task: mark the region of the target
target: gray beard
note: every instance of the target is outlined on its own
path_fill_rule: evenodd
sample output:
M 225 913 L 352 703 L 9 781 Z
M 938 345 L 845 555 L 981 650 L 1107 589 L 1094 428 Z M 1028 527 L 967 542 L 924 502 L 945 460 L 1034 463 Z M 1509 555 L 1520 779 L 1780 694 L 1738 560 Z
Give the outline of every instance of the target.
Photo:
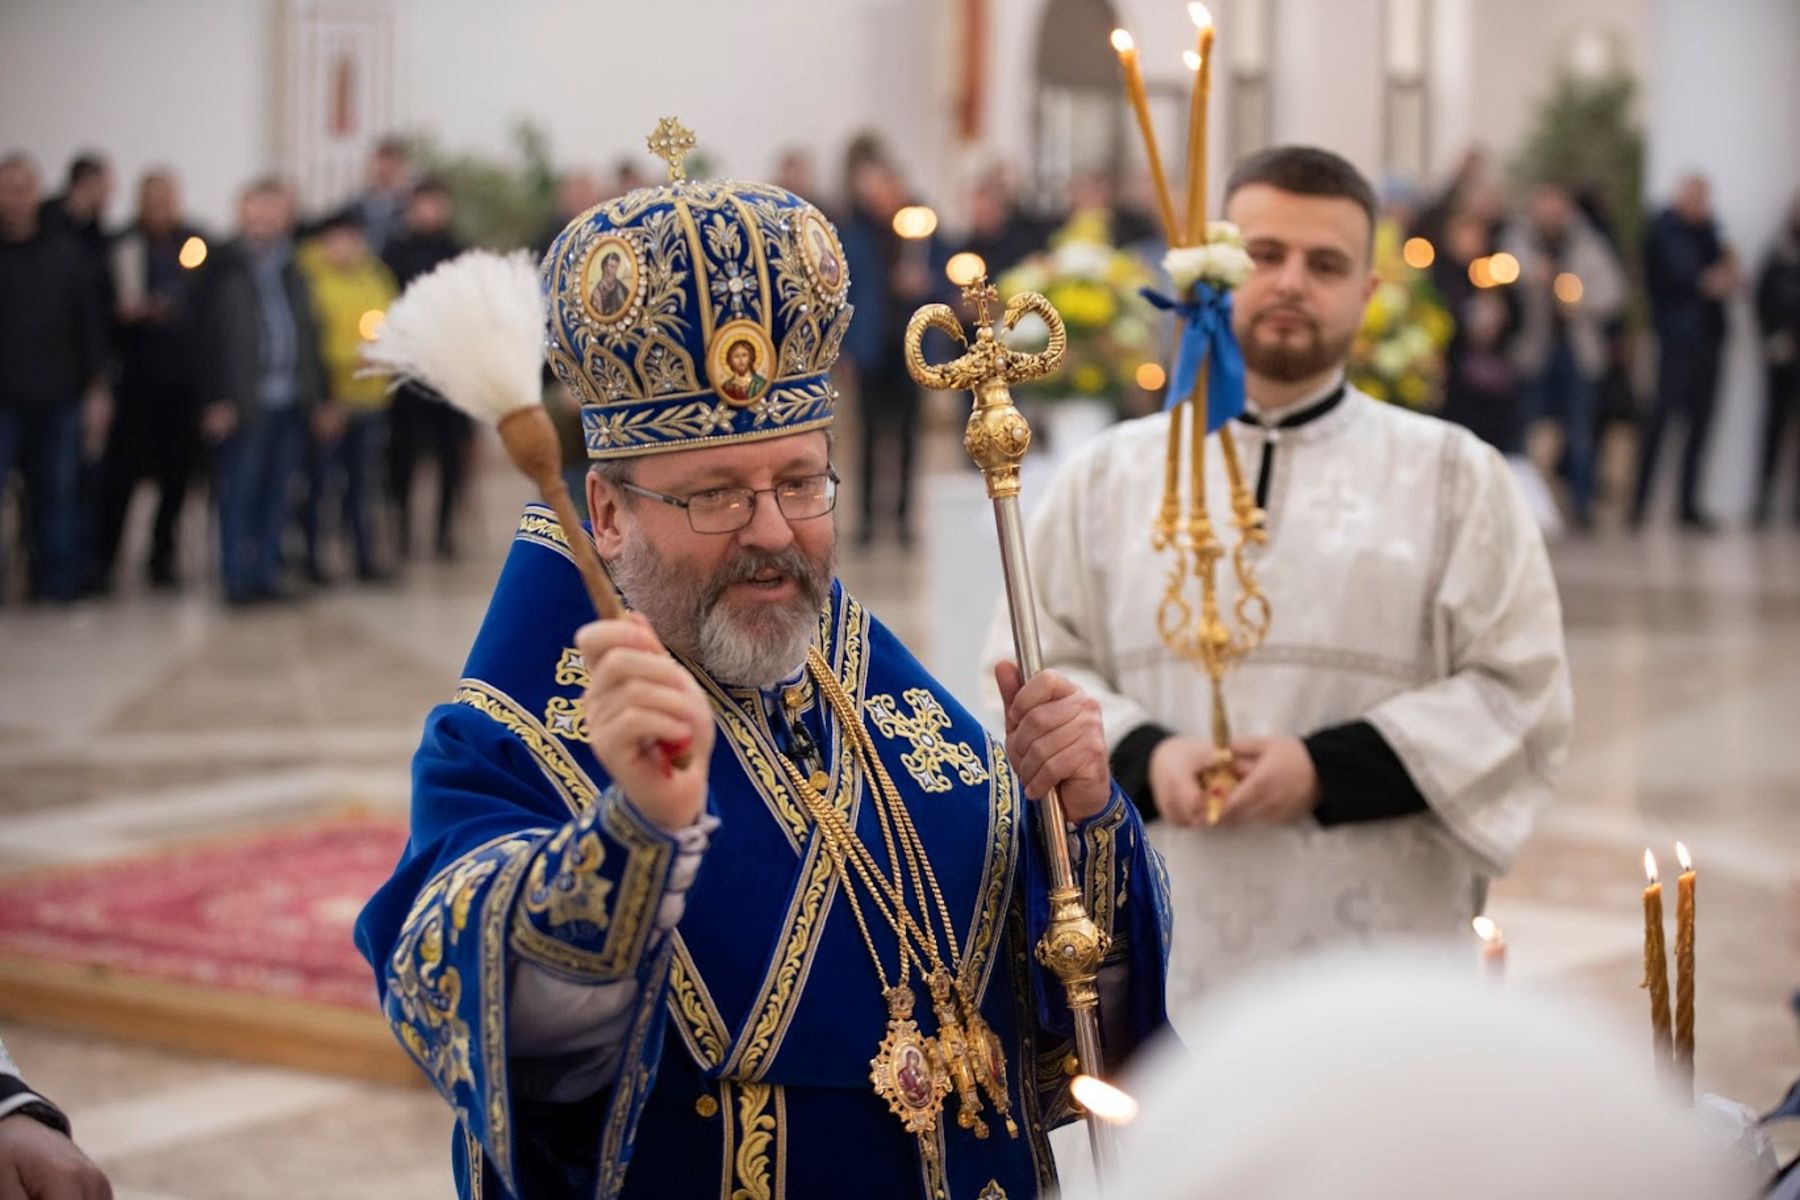
M 688 655 L 717 682 L 766 689 L 794 676 L 804 665 L 808 650 L 818 635 L 820 611 L 827 597 L 835 567 L 833 554 L 816 563 L 794 547 L 775 554 L 739 551 L 710 578 L 696 579 L 659 553 L 647 540 L 633 535 L 609 568 L 628 601 L 648 619 L 666 646 Z M 794 598 L 746 618 L 733 613 L 720 601 L 726 588 L 772 567 L 792 577 L 800 587 Z

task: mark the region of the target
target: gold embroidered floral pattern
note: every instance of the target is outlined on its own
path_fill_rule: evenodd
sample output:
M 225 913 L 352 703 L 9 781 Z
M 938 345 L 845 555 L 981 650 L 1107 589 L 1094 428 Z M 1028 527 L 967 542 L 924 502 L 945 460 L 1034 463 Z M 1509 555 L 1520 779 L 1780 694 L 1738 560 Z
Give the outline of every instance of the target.
M 977 1200 L 1008 1200 L 1007 1194 L 996 1180 L 991 1179 L 978 1195 Z
M 599 874 L 606 852 L 598 834 L 590 830 L 573 837 L 574 827 L 566 825 L 533 862 L 527 876 L 523 902 L 525 913 L 542 917 L 552 930 L 566 929 L 590 937 L 607 926 L 609 917 L 606 901 L 613 884 Z
M 824 405 L 826 413 L 835 399 L 835 391 L 828 382 L 821 382 L 812 385 L 773 389 L 748 407 L 753 416 L 753 427 L 760 428 L 768 424 L 787 425 L 795 423 L 809 408 Z
M 1088 911 L 1101 931 L 1109 935 L 1113 933 L 1115 893 L 1115 872 L 1117 831 L 1124 824 L 1126 813 L 1121 805 L 1115 813 L 1093 821 L 1085 831 L 1084 840 L 1086 844 L 1082 873 Z
M 754 1079 L 774 1059 L 779 1040 L 792 1016 L 825 923 L 823 917 L 831 896 L 836 892 L 837 877 L 834 862 L 819 839 L 813 842 L 803 870 L 803 879 L 784 922 L 785 936 L 773 973 L 764 982 L 763 992 L 752 1010 L 755 1016 L 727 1067 L 736 1076 Z
M 534 718 L 509 697 L 480 680 L 466 679 L 459 685 L 453 700 L 482 711 L 507 728 L 526 746 L 563 798 L 571 813 L 578 813 L 592 806 L 598 797 L 598 789 L 560 743 Z
M 669 1006 L 687 1043 L 697 1062 L 705 1069 L 714 1069 L 724 1060 L 729 1034 L 702 982 L 679 933 L 674 933 L 675 950 L 670 972 Z
M 732 428 L 734 412 L 728 404 L 701 400 L 671 407 L 666 405 L 642 408 L 635 411 L 586 409 L 583 414 L 583 423 L 588 447 L 592 452 L 683 438 L 697 438 Z
M 867 710 L 878 730 L 889 739 L 903 739 L 913 744 L 913 751 L 901 754 L 901 762 L 913 779 L 927 792 L 938 793 L 949 791 L 953 785 L 942 768 L 954 767 L 963 783 L 971 786 L 985 782 L 990 778 L 975 753 L 966 743 L 945 741 L 938 735 L 952 725 L 950 718 L 934 695 L 926 689 L 914 688 L 904 692 L 904 700 L 912 709 L 911 716 L 902 716 L 892 695 L 876 695 L 868 699 Z
M 515 534 L 516 540 L 530 542 L 551 550 L 567 558 L 571 558 L 569 544 L 558 520 L 546 509 L 534 505 L 525 509 Z
M 740 1083 L 738 1089 L 739 1141 L 733 1157 L 734 1179 L 731 1200 L 773 1200 L 773 1186 L 771 1169 L 772 1149 L 777 1128 L 776 1118 L 769 1110 L 776 1087 L 758 1083 Z
M 585 744 L 588 736 L 588 730 L 585 712 L 579 700 L 562 697 L 552 697 L 547 704 L 543 722 L 550 732 L 567 740 Z
M 542 915 L 527 904 L 519 904 L 511 933 L 512 945 L 518 954 L 571 977 L 606 980 L 621 978 L 638 970 L 648 941 L 654 906 L 660 899 L 674 853 L 673 843 L 646 830 L 615 788 L 607 791 L 594 811 L 573 827 L 565 827 L 546 849 L 546 856 L 560 855 L 560 861 L 540 874 L 534 865 L 532 883 L 546 889 Z M 614 885 L 597 876 L 604 861 L 603 842 L 590 827 L 597 822 L 606 836 L 625 850 L 625 863 L 607 907 L 602 907 Z M 561 926 L 550 917 L 558 875 L 571 876 Z M 531 918 L 545 915 L 547 928 L 540 928 Z M 601 932 L 605 933 L 604 943 L 595 945 Z M 585 844 L 588 837 L 596 837 L 595 845 Z
M 994 960 L 993 952 L 1012 890 L 1017 850 L 1015 839 L 1019 793 L 1002 745 L 988 738 L 990 828 L 989 845 L 983 868 L 984 883 L 967 941 L 962 971 L 962 986 L 979 1002 L 984 995 Z
M 582 655 L 574 646 L 563 648 L 556 667 L 554 677 L 557 686 L 571 686 L 584 689 L 590 684 L 590 677 Z
M 477 896 L 485 890 L 476 968 L 484 1075 L 491 1099 L 484 1117 L 496 1167 L 507 1170 L 507 1121 L 504 1070 L 504 977 L 500 960 L 503 944 L 496 921 L 509 912 L 516 885 L 540 830 L 501 837 L 468 852 L 434 877 L 415 899 L 389 962 L 387 1014 L 404 1046 L 453 1105 L 461 1109 L 458 1088 L 476 1089 L 472 1059 L 475 1034 L 461 1011 L 469 986 L 461 969 L 450 964 L 448 950 L 459 943 Z
M 523 837 L 503 846 L 505 863 L 485 897 L 482 915 L 481 968 L 481 1013 L 483 1056 L 487 1079 L 488 1144 L 497 1171 L 510 1188 L 515 1186 L 511 1156 L 510 1087 L 507 1078 L 505 994 L 509 975 L 505 963 L 505 924 L 513 909 L 518 883 L 531 857 L 532 842 Z

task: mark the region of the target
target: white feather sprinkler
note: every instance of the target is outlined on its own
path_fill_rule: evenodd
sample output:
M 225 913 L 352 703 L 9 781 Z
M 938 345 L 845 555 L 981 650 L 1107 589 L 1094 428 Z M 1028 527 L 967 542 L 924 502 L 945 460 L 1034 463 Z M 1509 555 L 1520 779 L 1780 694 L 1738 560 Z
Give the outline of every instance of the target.
M 544 500 L 555 511 L 598 614 L 612 619 L 624 611 L 574 508 L 561 472 L 561 454 L 556 432 L 539 397 L 544 333 L 544 302 L 535 267 L 524 251 L 507 254 L 471 249 L 413 281 L 389 309 L 376 339 L 363 350 L 368 369 L 420 381 L 472 416 L 495 426 L 515 465 L 536 483 Z
M 545 304 L 534 265 L 524 251 L 506 254 L 472 249 L 413 281 L 389 308 L 377 338 L 363 351 L 367 367 L 422 382 L 477 419 L 494 425 L 515 465 L 533 481 L 557 517 L 596 612 L 603 618 L 618 619 L 625 613 L 591 539 L 583 529 L 562 476 L 559 440 L 540 395 Z M 684 744 L 647 744 L 643 751 L 660 760 L 664 774 L 691 766 L 691 756 Z
M 415 280 L 389 308 L 377 338 L 364 351 L 368 365 L 423 382 L 477 419 L 496 424 L 519 408 L 538 405 L 544 334 L 544 302 L 535 267 L 524 250 L 507 255 L 471 249 Z

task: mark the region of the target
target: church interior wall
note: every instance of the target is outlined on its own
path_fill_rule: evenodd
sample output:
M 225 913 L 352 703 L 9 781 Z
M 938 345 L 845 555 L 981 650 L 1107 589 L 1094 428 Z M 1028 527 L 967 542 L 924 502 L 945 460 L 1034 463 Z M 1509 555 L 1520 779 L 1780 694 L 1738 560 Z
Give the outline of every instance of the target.
M 642 154 L 643 138 L 661 116 L 675 114 L 696 130 L 718 170 L 745 176 L 767 175 L 782 147 L 798 143 L 816 151 L 822 184 L 835 189 L 838 157 L 850 138 L 868 126 L 883 132 L 929 193 L 941 175 L 947 63 L 939 51 L 940 7 L 897 0 L 761 0 L 753 5 L 721 0 L 679 5 L 594 4 L 572 0 L 518 0 L 503 7 L 481 0 L 387 0 L 395 33 L 390 104 L 400 131 L 428 130 L 446 150 L 507 155 L 514 124 L 525 116 L 542 126 L 558 162 L 608 168 L 623 154 Z M 61 0 L 0 7 L 0 145 L 24 149 L 37 158 L 53 191 L 70 155 L 91 147 L 111 157 L 121 183 L 110 216 L 122 221 L 129 211 L 132 180 L 148 164 L 171 163 L 182 176 L 191 213 L 214 226 L 228 226 L 238 186 L 257 173 L 281 166 L 279 72 L 283 7 L 275 0 L 159 0 L 153 5 L 100 0 Z
M 275 97 L 268 82 L 277 12 L 273 0 L 158 0 L 153 4 L 122 4 L 112 0 L 59 0 L 0 5 L 0 148 L 25 150 L 38 161 L 47 193 L 58 189 L 69 157 L 84 150 L 95 149 L 111 157 L 119 183 L 111 215 L 122 220 L 131 207 L 132 182 L 145 167 L 168 163 L 180 172 L 191 213 L 216 227 L 229 218 L 236 189 L 248 178 L 273 166 Z

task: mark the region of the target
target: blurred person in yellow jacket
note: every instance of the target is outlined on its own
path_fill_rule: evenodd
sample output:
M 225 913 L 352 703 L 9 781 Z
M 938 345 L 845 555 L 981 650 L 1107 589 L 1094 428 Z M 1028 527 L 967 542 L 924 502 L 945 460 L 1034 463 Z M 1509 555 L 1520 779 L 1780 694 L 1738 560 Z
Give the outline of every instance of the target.
M 299 257 L 317 315 L 329 418 L 316 424 L 309 464 L 309 490 L 303 517 L 307 575 L 316 585 L 330 582 L 324 563 L 325 513 L 329 499 L 341 494 L 342 527 L 348 529 L 358 577 L 368 583 L 386 579 L 375 553 L 371 493 L 385 440 L 389 403 L 388 378 L 360 375 L 362 347 L 377 334 L 386 309 L 398 293 L 392 274 L 368 246 L 359 213 L 346 209 L 327 218 Z

